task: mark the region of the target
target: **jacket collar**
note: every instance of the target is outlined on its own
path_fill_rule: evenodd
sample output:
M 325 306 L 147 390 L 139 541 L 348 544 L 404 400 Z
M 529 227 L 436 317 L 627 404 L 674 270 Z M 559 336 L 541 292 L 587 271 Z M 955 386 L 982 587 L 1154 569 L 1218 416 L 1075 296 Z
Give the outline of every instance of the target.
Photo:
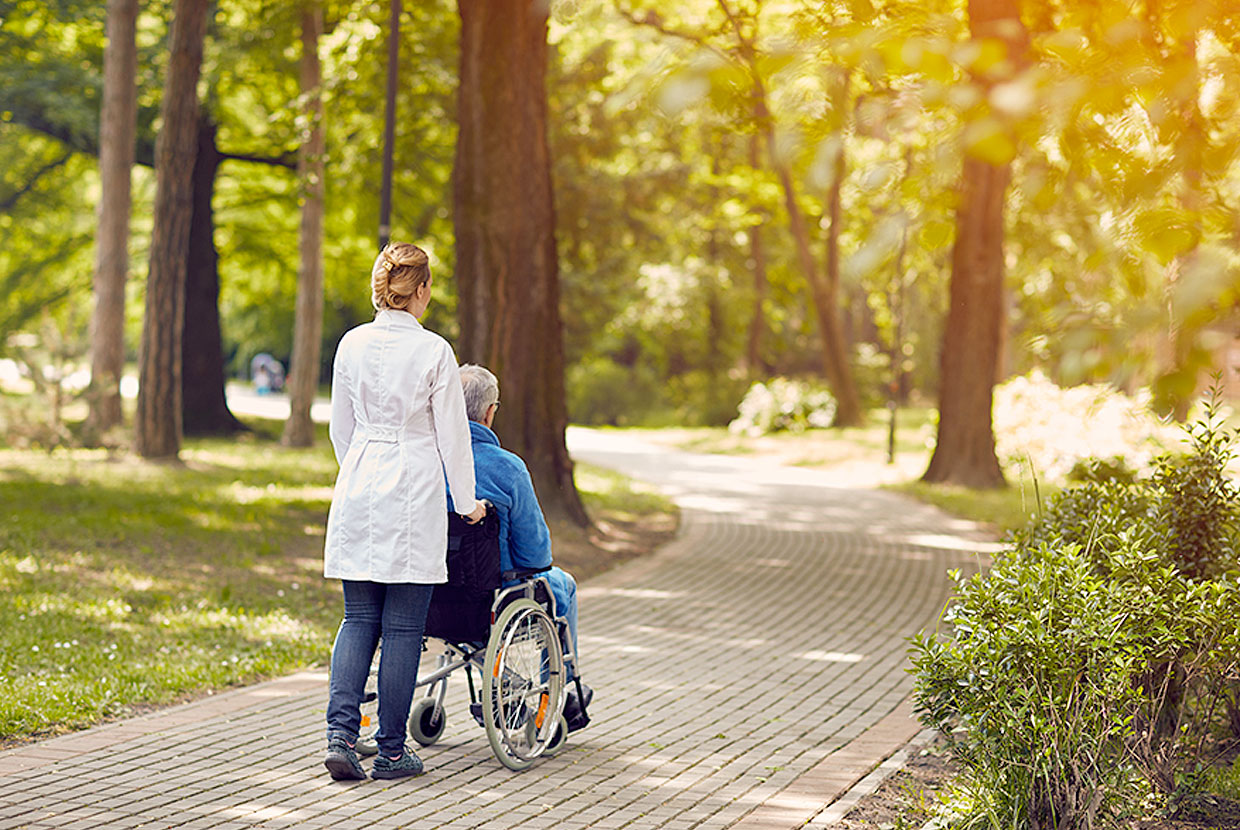
M 470 420 L 469 425 L 472 441 L 476 443 L 485 443 L 500 447 L 500 442 L 497 436 L 491 429 L 480 423 Z
M 376 311 L 375 317 L 375 321 L 399 327 L 411 327 L 419 329 L 423 328 L 421 324 L 416 317 L 406 311 L 390 309 L 381 309 Z

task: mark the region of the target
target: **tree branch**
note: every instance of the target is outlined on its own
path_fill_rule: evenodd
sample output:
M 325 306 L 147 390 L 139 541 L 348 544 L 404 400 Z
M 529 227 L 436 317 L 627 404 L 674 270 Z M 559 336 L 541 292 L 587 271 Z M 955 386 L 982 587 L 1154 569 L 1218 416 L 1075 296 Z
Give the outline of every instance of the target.
M 275 166 L 291 169 L 297 169 L 296 153 L 284 153 L 279 156 L 260 156 L 248 154 L 224 152 L 220 151 L 220 161 L 230 160 Z
M 640 15 L 634 11 L 622 5 L 620 0 L 614 0 L 614 6 L 618 14 L 634 25 L 652 28 L 666 36 L 686 41 L 714 52 L 729 60 L 735 60 L 734 56 L 716 46 L 704 35 L 670 26 L 666 24 L 662 17 L 654 10 L 647 10 L 644 15 Z
M 71 151 L 56 160 L 48 163 L 36 171 L 32 177 L 21 187 L 0 202 L 0 213 L 7 212 L 19 201 L 21 197 L 30 192 L 44 175 L 64 165 L 73 156 Z

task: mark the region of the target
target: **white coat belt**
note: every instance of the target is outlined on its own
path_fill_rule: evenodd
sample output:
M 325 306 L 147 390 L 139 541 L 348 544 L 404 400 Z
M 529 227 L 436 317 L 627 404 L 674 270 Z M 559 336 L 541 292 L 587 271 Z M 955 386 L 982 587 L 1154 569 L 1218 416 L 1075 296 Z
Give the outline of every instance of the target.
M 352 439 L 352 443 L 364 442 L 387 443 L 400 443 L 403 437 L 401 429 L 389 427 L 379 427 L 371 425 L 359 425 Z

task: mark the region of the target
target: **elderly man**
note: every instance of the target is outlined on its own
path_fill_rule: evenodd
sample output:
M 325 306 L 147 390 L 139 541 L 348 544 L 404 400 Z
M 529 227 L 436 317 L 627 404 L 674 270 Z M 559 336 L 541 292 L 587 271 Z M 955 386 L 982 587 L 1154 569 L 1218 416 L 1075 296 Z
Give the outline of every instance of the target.
M 499 382 L 490 371 L 480 366 L 465 364 L 460 370 L 471 437 L 475 469 L 475 491 L 478 499 L 490 500 L 499 519 L 501 570 L 551 568 L 546 575 L 555 599 L 558 613 L 567 618 L 574 653 L 578 660 L 576 583 L 572 576 L 552 563 L 550 534 L 525 463 L 519 456 L 502 448 L 498 438 L 491 428 L 499 405 Z M 585 700 L 581 700 L 575 683 L 570 683 L 564 713 L 570 733 L 589 723 L 585 711 L 592 697 L 592 690 L 583 683 L 581 687 Z

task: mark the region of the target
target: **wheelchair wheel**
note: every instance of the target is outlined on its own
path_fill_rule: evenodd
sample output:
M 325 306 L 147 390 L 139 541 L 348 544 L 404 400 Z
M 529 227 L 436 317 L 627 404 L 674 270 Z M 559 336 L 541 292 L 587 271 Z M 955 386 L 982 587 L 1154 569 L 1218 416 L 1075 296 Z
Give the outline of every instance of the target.
M 421 746 L 432 746 L 442 735 L 446 725 L 446 717 L 443 707 L 435 697 L 423 697 L 416 701 L 411 711 L 408 727 L 410 736 Z
M 483 719 L 489 742 L 498 760 L 512 770 L 524 770 L 551 745 L 561 717 L 564 700 L 564 679 L 563 657 L 553 621 L 539 604 L 529 599 L 520 599 L 507 606 L 493 626 L 488 644 L 482 685 Z

